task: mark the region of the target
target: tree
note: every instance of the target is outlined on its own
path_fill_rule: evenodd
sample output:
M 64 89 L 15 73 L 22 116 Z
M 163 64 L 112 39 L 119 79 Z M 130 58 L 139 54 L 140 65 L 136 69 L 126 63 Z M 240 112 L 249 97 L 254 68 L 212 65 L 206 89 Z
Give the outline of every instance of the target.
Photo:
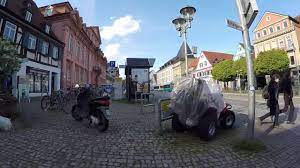
M 17 49 L 15 45 L 9 41 L 0 38 L 0 81 L 4 81 L 4 78 L 8 75 L 12 74 L 14 71 L 18 71 L 20 67 L 20 61 L 19 59 L 20 57 L 18 53 Z M 2 82 L 0 82 L 0 91 L 2 88 Z
M 287 54 L 285 51 L 278 49 L 273 49 L 273 50 L 262 52 L 260 53 L 255 61 L 254 67 L 255 69 L 256 74 L 261 76 L 264 75 L 270 75 L 276 73 L 280 73 L 285 71 L 288 70 L 289 66 L 289 59 Z
M 233 67 L 233 63 L 234 64 L 232 60 L 224 60 L 226 61 L 218 62 L 220 63 L 214 65 L 212 72 L 213 78 L 216 80 L 224 82 L 233 81 L 235 79 L 236 75 L 236 73 Z
M 247 70 L 246 59 L 244 58 L 242 58 L 238 60 L 233 63 L 233 68 L 236 73 L 237 74 L 238 74 L 242 77 L 246 77 L 247 75 Z

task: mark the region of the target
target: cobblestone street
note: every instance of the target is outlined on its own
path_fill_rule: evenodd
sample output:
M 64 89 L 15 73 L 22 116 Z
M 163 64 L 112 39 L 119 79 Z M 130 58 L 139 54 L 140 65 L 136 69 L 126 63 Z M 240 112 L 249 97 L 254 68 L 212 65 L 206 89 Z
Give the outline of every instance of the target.
M 26 107 L 26 111 L 30 111 L 30 116 L 26 119 L 31 123 L 25 127 L 17 124 L 13 131 L 0 134 L 1 141 L 0 146 L 0 167 L 52 167 L 81 167 L 85 168 L 90 167 L 294 167 L 298 167 L 300 163 L 300 137 L 294 133 L 282 127 L 270 131 L 269 124 L 265 124 L 259 127 L 257 134 L 267 145 L 267 149 L 259 153 L 249 153 L 233 149 L 232 144 L 235 139 L 245 134 L 245 124 L 248 118 L 245 114 L 248 110 L 239 102 L 233 103 L 234 111 L 237 112 L 237 122 L 234 129 L 230 130 L 224 130 L 220 129 L 216 139 L 210 142 L 203 141 L 191 133 L 175 133 L 169 129 L 169 123 L 164 124 L 165 130 L 162 134 L 157 131 L 156 115 L 153 113 L 147 113 L 141 114 L 138 106 L 131 104 L 122 104 L 114 101 L 111 109 L 113 112 L 113 119 L 110 123 L 109 129 L 104 133 L 99 133 L 96 129 L 88 128 L 88 122 L 79 123 L 73 120 L 70 115 L 54 112 L 42 112 L 39 108 L 39 102 L 33 102 L 33 105 Z

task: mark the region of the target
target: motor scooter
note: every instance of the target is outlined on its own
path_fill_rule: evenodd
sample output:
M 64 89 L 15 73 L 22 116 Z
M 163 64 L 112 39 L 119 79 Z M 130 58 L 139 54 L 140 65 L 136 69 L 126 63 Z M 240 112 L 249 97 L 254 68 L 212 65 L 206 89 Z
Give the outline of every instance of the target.
M 90 124 L 96 128 L 101 132 L 103 132 L 107 130 L 109 125 L 109 121 L 112 117 L 112 113 L 109 109 L 109 107 L 111 103 L 110 97 L 108 95 L 104 96 L 102 95 L 98 97 L 91 89 L 87 88 L 82 88 L 79 93 L 77 97 L 77 102 L 72 108 L 72 109 L 71 113 L 73 118 L 77 121 L 81 121 L 84 119 L 88 119 Z

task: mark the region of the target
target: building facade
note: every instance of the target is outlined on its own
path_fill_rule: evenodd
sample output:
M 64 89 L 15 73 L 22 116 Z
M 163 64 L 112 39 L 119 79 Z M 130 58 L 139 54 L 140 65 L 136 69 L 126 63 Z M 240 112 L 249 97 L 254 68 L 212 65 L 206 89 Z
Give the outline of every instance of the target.
M 193 72 L 191 72 L 193 76 L 194 77 L 198 79 L 200 78 L 207 81 L 212 80 L 213 80 L 212 75 L 212 73 L 213 65 L 225 60 L 232 60 L 234 55 L 217 52 L 203 51 L 202 51 L 198 59 L 198 64 Z
M 106 73 L 107 61 L 100 47 L 101 43 L 101 39 L 100 34 L 99 27 L 95 26 L 88 27 L 83 21 L 79 14 L 78 9 L 73 9 L 69 2 L 64 2 L 62 3 L 54 4 L 49 6 L 41 7 L 40 10 L 47 20 L 47 21 L 51 23 L 53 31 L 58 38 L 66 44 L 64 51 L 64 56 L 62 61 L 61 84 L 62 88 L 67 88 L 74 87 L 76 83 L 80 85 L 87 84 L 98 85 L 106 83 Z
M 41 96 L 42 93 L 50 93 L 54 90 L 60 90 L 60 75 L 61 77 L 60 63 L 63 53 L 64 43 L 57 38 L 53 32 L 52 26 L 43 16 L 40 12 L 39 9 L 33 0 L 27 0 L 23 1 L 15 0 L 1 0 L 0 9 L 0 33 L 3 38 L 11 41 L 17 45 L 17 48 L 20 54 L 23 59 L 20 70 L 12 75 L 12 92 L 15 96 L 20 95 L 18 90 L 21 84 L 25 84 L 29 86 L 28 91 L 30 97 Z
M 288 54 L 290 62 L 290 68 L 294 76 L 298 75 L 298 70 L 300 63 L 300 53 L 299 49 L 300 39 L 300 27 L 299 20 L 300 22 L 300 17 L 293 18 L 293 17 L 286 15 L 270 12 L 266 12 L 263 16 L 258 24 L 254 30 L 254 38 L 253 43 L 254 45 L 255 55 L 258 56 L 260 52 L 267 51 L 273 49 L 280 49 L 285 50 Z
M 174 57 L 163 65 L 157 73 L 157 85 L 161 87 L 162 87 L 165 85 L 170 85 L 174 84 L 186 75 L 185 68 L 186 70 L 185 58 L 184 43 L 183 43 L 180 48 L 176 56 Z M 186 45 L 188 56 L 188 65 L 195 59 L 194 55 L 187 43 Z

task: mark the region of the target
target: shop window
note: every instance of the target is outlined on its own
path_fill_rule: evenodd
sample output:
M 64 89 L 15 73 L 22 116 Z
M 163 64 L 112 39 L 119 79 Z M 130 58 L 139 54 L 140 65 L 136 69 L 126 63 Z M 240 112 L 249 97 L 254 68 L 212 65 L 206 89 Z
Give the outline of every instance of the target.
M 49 76 L 47 72 L 42 72 L 34 70 L 29 70 L 29 72 L 27 72 L 27 77 L 28 75 L 29 81 L 30 93 L 39 93 L 43 92 L 44 93 L 48 92 L 49 84 Z

